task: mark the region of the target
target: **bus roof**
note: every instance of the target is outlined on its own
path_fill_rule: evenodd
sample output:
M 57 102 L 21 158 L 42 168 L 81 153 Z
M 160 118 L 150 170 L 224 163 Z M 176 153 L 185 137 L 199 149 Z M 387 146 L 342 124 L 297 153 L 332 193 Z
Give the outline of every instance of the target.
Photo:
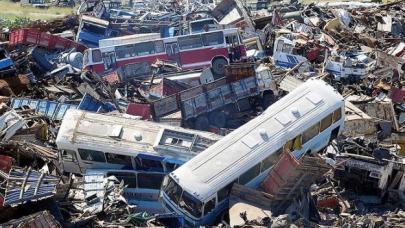
M 102 50 L 109 49 L 110 49 L 117 46 L 122 46 L 140 43 L 150 42 L 153 41 L 162 40 L 168 42 L 174 42 L 176 38 L 182 37 L 193 36 L 197 35 L 202 34 L 212 33 L 221 31 L 225 34 L 224 35 L 238 32 L 238 28 L 230 28 L 226 29 L 223 29 L 213 30 L 206 32 L 190 34 L 177 36 L 173 37 L 169 37 L 156 39 L 148 40 L 136 41 L 129 43 L 122 44 L 118 44 L 113 46 L 107 46 L 95 48 L 89 48 L 89 50 L 102 49 Z M 116 39 L 118 40 L 122 38 L 121 37 L 117 37 L 113 39 Z M 112 50 L 107 50 L 110 51 Z
M 184 128 L 165 125 L 149 121 L 138 120 L 126 117 L 105 115 L 82 111 L 83 110 L 70 109 L 66 113 L 63 119 L 56 141 L 58 149 L 73 150 L 78 148 L 98 150 L 105 152 L 136 156 L 139 152 L 148 153 L 185 161 L 188 160 L 221 138 L 221 136 L 211 133 L 185 129 Z
M 196 197 L 203 201 L 214 194 L 223 187 L 235 180 L 246 171 L 264 159 L 269 155 L 269 151 L 275 151 L 281 148 L 285 142 L 292 139 L 298 135 L 297 129 L 301 133 L 338 108 L 344 105 L 343 97 L 329 85 L 323 81 L 319 80 L 309 80 L 275 103 L 271 106 L 262 114 L 226 136 L 207 149 L 190 160 L 170 174 L 172 178 L 178 182 L 183 189 L 191 193 Z M 267 135 L 267 139 L 263 139 L 263 134 Z M 264 143 L 268 141 L 271 143 Z

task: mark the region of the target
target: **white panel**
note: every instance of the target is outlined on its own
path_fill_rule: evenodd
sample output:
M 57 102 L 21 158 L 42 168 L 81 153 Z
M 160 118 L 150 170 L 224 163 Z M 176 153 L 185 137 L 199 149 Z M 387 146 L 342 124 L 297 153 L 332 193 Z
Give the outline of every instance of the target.
M 291 118 L 286 114 L 288 113 L 281 113 L 277 115 L 276 118 L 280 123 L 284 126 L 290 123 L 291 122 Z
M 122 125 L 113 125 L 111 131 L 110 129 L 109 134 L 108 136 L 110 137 L 119 138 L 121 134 L 123 127 Z
M 257 145 L 263 141 L 261 137 L 257 134 L 252 133 L 246 136 L 242 139 L 242 142 L 250 148 L 254 148 Z
M 323 100 L 319 95 L 312 92 L 310 92 L 310 93 L 306 95 L 307 99 L 313 103 L 314 104 L 318 104 Z

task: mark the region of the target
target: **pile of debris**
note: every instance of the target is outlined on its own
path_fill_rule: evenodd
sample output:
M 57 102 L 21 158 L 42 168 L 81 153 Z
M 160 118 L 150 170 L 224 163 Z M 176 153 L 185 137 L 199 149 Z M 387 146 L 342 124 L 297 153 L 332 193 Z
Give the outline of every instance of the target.
M 91 226 L 101 227 L 136 226 L 196 227 L 201 225 L 288 227 L 317 226 L 345 227 L 354 225 L 364 227 L 402 226 L 405 216 L 405 1 L 386 3 L 345 2 L 304 4 L 297 3 L 226 0 L 213 3 L 205 1 L 114 1 L 86 0 L 81 2 L 75 15 L 49 21 L 34 21 L 21 28 L 0 28 L 0 222 L 0 226 L 13 227 L 25 226 L 46 227 Z M 73 6 L 74 1 L 56 1 L 54 5 Z

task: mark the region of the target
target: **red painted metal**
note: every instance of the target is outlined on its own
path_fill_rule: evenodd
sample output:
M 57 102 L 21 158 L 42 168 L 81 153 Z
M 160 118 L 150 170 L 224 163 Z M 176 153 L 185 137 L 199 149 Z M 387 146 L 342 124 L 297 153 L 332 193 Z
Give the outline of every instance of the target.
M 151 113 L 151 109 L 150 104 L 134 103 L 130 103 L 127 108 L 127 112 L 126 113 L 131 115 L 138 116 L 142 116 L 142 119 L 147 120 L 151 120 L 152 118 Z
M 289 152 L 283 152 L 279 160 L 274 166 L 267 177 L 262 183 L 262 187 L 264 188 L 266 192 L 270 194 L 275 195 L 279 192 L 281 187 L 286 184 L 289 179 L 289 177 L 293 176 L 297 170 L 298 165 L 299 167 L 299 161 L 295 159 L 293 155 Z
M 321 208 L 337 208 L 339 205 L 339 201 L 337 197 L 335 196 L 333 196 L 331 197 L 319 200 L 318 201 L 316 206 L 318 209 Z
M 189 50 L 180 52 L 180 67 L 185 70 L 190 69 L 197 69 L 205 67 L 211 66 L 211 62 L 215 57 L 219 57 L 228 58 L 228 53 L 227 48 L 203 48 L 205 49 Z M 155 63 L 157 59 L 164 60 L 169 60 L 169 56 L 165 53 L 163 53 L 158 55 L 148 56 L 134 57 L 130 59 L 121 60 L 117 59 L 116 64 L 117 68 L 130 64 L 143 62 L 147 62 L 151 64 Z M 105 70 L 103 62 L 101 63 L 92 65 L 92 70 L 97 73 L 103 73 Z M 195 65 L 188 65 L 193 64 Z
M 59 49 L 76 48 L 77 51 L 83 52 L 87 47 L 74 41 L 61 37 L 54 35 L 32 28 L 24 28 L 22 29 L 15 30 L 10 33 L 9 40 L 9 45 L 12 46 L 23 44 L 31 44 L 40 46 L 49 49 Z
M 8 173 L 11 168 L 13 159 L 12 157 L 3 155 L 0 155 L 0 170 L 4 172 Z
M 121 81 L 119 76 L 117 72 L 115 71 L 111 72 L 110 72 L 104 75 L 103 74 L 103 79 L 109 83 L 109 84 L 113 84 L 118 83 Z
M 153 95 L 161 97 L 164 97 L 179 93 L 180 92 L 186 89 L 187 89 L 187 87 L 175 81 L 170 80 L 165 78 L 164 78 L 158 83 L 160 84 L 154 85 L 152 86 L 149 92 Z

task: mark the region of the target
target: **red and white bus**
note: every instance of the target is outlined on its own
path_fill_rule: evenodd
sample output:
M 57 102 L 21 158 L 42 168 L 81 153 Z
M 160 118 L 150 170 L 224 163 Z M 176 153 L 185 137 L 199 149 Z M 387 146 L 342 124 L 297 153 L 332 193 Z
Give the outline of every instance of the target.
M 213 66 L 214 73 L 222 74 L 224 70 L 224 66 L 231 62 L 236 62 L 246 58 L 246 50 L 236 27 L 231 29 L 219 30 L 195 34 L 164 38 L 155 40 L 138 42 L 113 46 L 87 49 L 84 55 L 84 68 L 100 74 L 110 71 L 128 64 L 134 64 L 138 63 L 143 64 L 146 62 L 150 64 L 154 63 L 158 59 L 175 61 L 183 69 L 195 69 Z

